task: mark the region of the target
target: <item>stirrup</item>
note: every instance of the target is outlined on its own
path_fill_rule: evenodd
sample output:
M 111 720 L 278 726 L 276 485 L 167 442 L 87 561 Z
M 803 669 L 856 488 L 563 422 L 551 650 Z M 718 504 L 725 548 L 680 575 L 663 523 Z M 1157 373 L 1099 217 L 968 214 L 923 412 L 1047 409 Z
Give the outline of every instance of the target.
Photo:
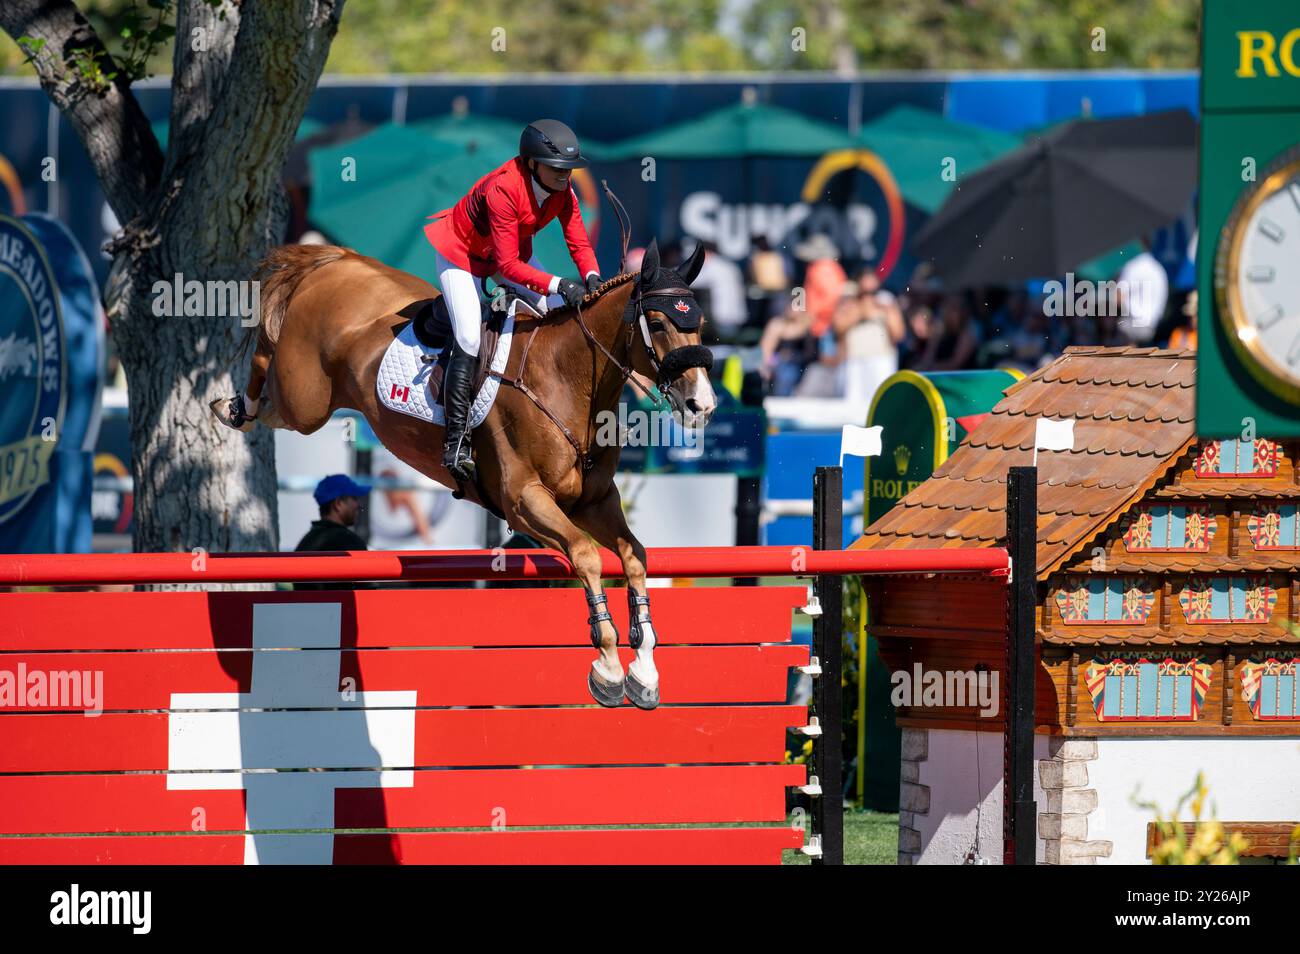
M 469 435 L 468 429 L 453 443 L 449 442 L 444 445 L 443 465 L 460 482 L 473 484 L 476 480 L 476 466 L 471 452 L 464 447 Z
M 642 626 L 652 627 L 649 611 L 649 597 L 639 595 L 629 587 L 627 592 L 628 596 L 629 616 L 629 643 L 632 649 L 636 650 L 642 647 L 644 639 L 644 633 Z M 641 620 L 639 610 L 643 606 L 647 608 L 646 618 Z

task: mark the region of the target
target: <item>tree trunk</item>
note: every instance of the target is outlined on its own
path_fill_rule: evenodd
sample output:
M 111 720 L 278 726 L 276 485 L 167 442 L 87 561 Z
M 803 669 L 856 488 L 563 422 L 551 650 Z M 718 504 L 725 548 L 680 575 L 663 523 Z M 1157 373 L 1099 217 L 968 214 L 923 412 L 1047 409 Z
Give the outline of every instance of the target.
M 115 258 L 105 293 L 105 308 L 127 377 L 135 491 L 135 551 L 227 551 L 276 549 L 278 521 L 273 433 L 261 427 L 246 435 L 217 425 L 207 405 L 246 387 L 249 355 L 239 348 L 257 315 L 246 318 L 225 307 L 191 316 L 159 313 L 183 283 L 240 283 L 237 301 L 255 302 L 251 287 L 257 262 L 282 240 L 289 210 L 279 175 L 338 26 L 344 0 L 282 0 L 254 3 L 177 0 L 169 145 L 164 157 L 127 82 L 92 28 L 70 0 L 2 0 L 0 26 L 13 37 L 30 36 L 44 45 L 32 62 L 44 88 L 78 133 L 123 230 L 107 247 Z M 72 64 L 89 51 L 115 79 L 101 88 L 87 87 Z

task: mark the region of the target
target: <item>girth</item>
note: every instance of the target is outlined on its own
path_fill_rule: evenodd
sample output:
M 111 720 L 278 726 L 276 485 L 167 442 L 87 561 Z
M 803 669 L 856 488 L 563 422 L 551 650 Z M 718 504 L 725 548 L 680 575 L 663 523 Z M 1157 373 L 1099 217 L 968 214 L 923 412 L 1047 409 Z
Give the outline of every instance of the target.
M 531 345 L 540 326 L 540 321 L 527 331 L 523 350 L 517 370 L 513 379 L 507 377 L 502 373 L 490 371 L 490 375 L 521 392 L 552 422 L 574 449 L 584 472 L 590 470 L 594 464 L 587 452 L 582 447 L 571 431 L 546 405 L 541 399 L 524 381 L 524 374 Z M 580 313 L 578 317 L 581 323 Z

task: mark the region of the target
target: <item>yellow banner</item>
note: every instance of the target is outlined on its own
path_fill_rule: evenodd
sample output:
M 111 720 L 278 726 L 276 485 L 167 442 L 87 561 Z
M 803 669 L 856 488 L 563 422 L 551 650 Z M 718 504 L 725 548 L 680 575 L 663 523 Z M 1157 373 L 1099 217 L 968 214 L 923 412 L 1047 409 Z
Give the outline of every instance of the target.
M 45 440 L 38 434 L 13 443 L 0 446 L 0 506 L 22 497 L 49 482 L 49 463 L 57 442 Z

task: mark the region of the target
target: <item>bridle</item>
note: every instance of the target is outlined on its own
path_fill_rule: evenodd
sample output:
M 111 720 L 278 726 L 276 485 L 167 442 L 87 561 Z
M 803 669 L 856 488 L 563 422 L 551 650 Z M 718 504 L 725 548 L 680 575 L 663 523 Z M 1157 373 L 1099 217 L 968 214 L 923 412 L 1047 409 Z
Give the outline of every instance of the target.
M 694 293 L 688 288 L 677 285 L 646 290 L 641 288 L 638 276 L 626 309 L 624 320 L 628 322 L 630 336 L 634 327 L 641 330 L 641 340 L 656 376 L 656 383 L 659 391 L 666 396 L 668 388 L 687 370 L 698 367 L 707 371 L 712 368 L 713 360 L 711 350 L 701 345 L 687 345 L 672 349 L 660 360 L 653 346 L 644 306 L 646 299 L 673 298 L 680 302 L 688 301 L 695 302 Z M 669 320 L 681 330 L 691 330 L 678 325 L 670 316 Z
M 654 404 L 656 410 L 661 408 L 673 383 L 690 368 L 699 367 L 709 370 L 712 366 L 712 353 L 701 345 L 689 345 L 671 349 L 661 361 L 654 348 L 643 304 L 645 299 L 671 296 L 681 300 L 694 297 L 690 289 L 679 286 L 652 289 L 648 295 L 641 289 L 639 276 L 635 281 L 631 296 L 625 310 L 624 320 L 628 329 L 628 349 L 631 350 L 637 327 L 641 332 L 640 339 L 655 375 L 656 394 L 638 381 L 630 364 L 624 365 L 591 331 L 583 318 L 581 302 L 575 308 L 575 317 L 586 338 L 619 370 L 621 378 L 620 387 L 629 382 Z

